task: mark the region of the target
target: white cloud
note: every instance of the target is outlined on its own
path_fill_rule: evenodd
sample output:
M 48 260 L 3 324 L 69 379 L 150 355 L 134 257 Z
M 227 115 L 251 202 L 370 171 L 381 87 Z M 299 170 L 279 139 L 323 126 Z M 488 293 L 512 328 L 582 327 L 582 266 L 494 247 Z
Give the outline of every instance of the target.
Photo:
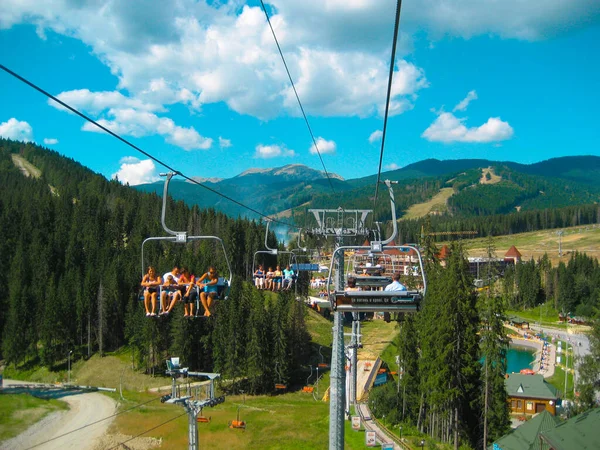
M 383 115 L 387 89 L 389 71 L 386 61 L 376 56 L 364 53 L 344 54 L 321 50 L 303 49 L 296 61 L 298 66 L 297 70 L 300 74 L 295 81 L 296 89 L 305 109 L 310 113 L 325 116 L 358 116 L 363 117 L 375 114 Z M 390 115 L 397 115 L 412 108 L 418 91 L 428 86 L 428 82 L 422 69 L 404 61 L 399 61 L 394 76 L 390 109 Z M 284 105 L 292 114 L 299 115 L 300 111 L 293 91 L 291 87 L 285 89 Z
M 165 110 L 161 105 L 146 103 L 138 99 L 127 97 L 117 91 L 108 91 L 92 92 L 86 89 L 66 91 L 59 94 L 55 97 L 78 110 L 94 114 L 97 114 L 107 109 L 114 108 L 131 108 L 146 111 L 154 111 Z M 58 109 L 65 109 L 60 105 L 49 98 L 48 104 Z
M 222 138 L 220 135 L 218 139 L 220 149 L 221 148 L 228 148 L 232 146 L 231 140 L 229 139 Z
M 383 131 L 381 130 L 374 130 L 376 131 L 372 132 L 368 139 L 369 143 L 373 143 L 381 140 L 383 135 Z
M 43 141 L 44 144 L 47 145 L 55 145 L 59 143 L 58 139 L 52 138 L 44 138 Z
M 406 9 L 402 11 L 405 26 L 421 25 L 432 37 L 437 38 L 447 35 L 468 38 L 479 35 L 493 34 L 503 37 L 534 41 L 544 39 L 596 24 L 600 21 L 600 3 L 596 0 L 546 0 L 541 6 L 538 2 L 527 0 L 452 0 L 423 0 L 419 2 L 407 2 Z
M 471 101 L 476 99 L 478 98 L 477 94 L 475 90 L 473 90 L 468 93 L 466 97 L 454 107 L 453 111 L 465 111 Z
M 85 90 L 71 91 L 75 99 L 91 111 L 131 108 L 151 112 L 163 111 L 164 105 L 183 104 L 197 111 L 206 103 L 226 103 L 231 110 L 263 119 L 301 114 L 263 13 L 259 7 L 246 5 L 240 0 L 214 2 L 191 0 L 157 3 L 150 0 L 109 1 L 37 0 L 3 0 L 0 4 L 0 29 L 23 23 L 32 24 L 43 37 L 47 30 L 82 41 L 118 79 L 118 91 L 94 93 Z M 271 0 L 273 25 L 307 114 L 322 116 L 368 116 L 383 113 L 387 83 L 391 33 L 393 29 L 394 2 L 358 0 Z M 396 60 L 390 114 L 399 114 L 413 108 L 419 91 L 429 86 L 423 69 L 402 59 L 412 49 L 411 34 L 424 31 L 433 39 L 451 36 L 499 35 L 504 37 L 530 40 L 541 39 L 600 22 L 600 3 L 596 0 L 547 0 L 543 7 L 531 0 L 424 0 L 403 5 L 402 32 L 399 39 L 399 56 Z
M 134 157 L 126 157 L 121 159 L 120 164 L 120 168 L 116 173 L 112 174 L 112 179 L 117 178 L 124 184 L 128 183 L 131 185 L 137 185 L 146 183 L 150 183 L 160 180 L 156 173 L 156 168 L 154 163 L 151 159 L 145 160 L 140 160 Z
M 33 132 L 32 128 L 28 123 L 24 121 L 20 121 L 15 118 L 10 118 L 9 120 L 0 124 L 0 137 L 8 139 L 26 142 L 31 142 L 33 139 Z
M 395 163 L 391 163 L 384 166 L 384 169 L 391 171 L 396 170 L 401 168 L 402 167 Z
M 335 153 L 336 149 L 336 143 L 333 141 L 328 141 L 321 137 L 316 139 L 317 148 L 316 149 L 314 143 L 309 150 L 310 154 L 317 154 L 319 152 L 321 155 L 326 154 L 331 154 Z M 317 151 L 318 147 L 318 152 Z
M 119 162 L 121 164 L 136 164 L 140 162 L 140 159 L 134 156 L 124 156 L 126 157 L 122 157 Z
M 484 143 L 503 141 L 509 139 L 513 136 L 514 132 L 513 128 L 506 122 L 502 121 L 499 117 L 493 118 L 489 118 L 486 123 L 478 127 L 467 128 L 463 122 L 467 119 L 459 118 L 448 112 L 442 112 L 436 119 L 422 134 L 422 137 L 429 141 L 449 143 L 452 142 L 461 142 Z
M 165 141 L 186 150 L 203 149 L 209 149 L 212 145 L 212 139 L 203 137 L 192 127 L 186 128 L 178 126 L 170 118 L 159 117 L 151 112 L 139 111 L 132 109 L 109 109 L 108 114 L 111 119 L 100 119 L 96 122 L 117 134 L 140 137 L 158 134 L 164 137 Z M 102 130 L 87 121 L 83 126 L 81 130 L 95 132 L 102 132 Z
M 263 158 L 263 159 L 279 157 L 291 157 L 295 156 L 294 150 L 288 150 L 285 146 L 273 145 L 264 145 L 260 144 L 256 146 L 255 153 L 255 158 Z
M 234 111 L 263 119 L 289 114 L 299 115 L 298 107 L 262 10 L 258 7 L 240 6 L 240 1 L 206 3 L 193 0 L 181 0 L 171 5 L 157 5 L 147 0 L 133 0 L 126 2 L 79 2 L 75 8 L 71 0 L 44 0 L 25 2 L 6 0 L 0 7 L 0 28 L 24 22 L 81 40 L 104 62 L 119 79 L 119 90 L 130 92 L 130 98 L 118 92 L 91 93 L 85 90 L 73 91 L 74 100 L 95 111 L 110 108 L 132 108 L 156 112 L 164 104 L 183 103 L 197 110 L 204 103 L 224 102 Z M 328 0 L 325 5 L 313 2 L 308 6 L 285 0 L 271 1 L 275 13 L 271 19 L 304 105 L 309 114 L 325 116 L 366 116 L 380 113 L 388 78 L 389 36 L 393 26 L 393 5 L 383 1 L 374 4 Z M 428 86 L 422 69 L 399 59 L 396 63 L 392 114 L 397 114 L 411 108 L 417 91 Z M 399 44 L 403 47 L 409 38 L 403 33 Z M 312 13 L 298 15 L 304 9 Z

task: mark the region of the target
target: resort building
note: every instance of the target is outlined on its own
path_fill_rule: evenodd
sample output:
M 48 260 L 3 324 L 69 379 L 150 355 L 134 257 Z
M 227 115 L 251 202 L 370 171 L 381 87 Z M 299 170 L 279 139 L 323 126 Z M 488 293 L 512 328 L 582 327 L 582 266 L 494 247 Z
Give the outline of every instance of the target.
M 556 414 L 557 389 L 553 386 L 545 381 L 544 377 L 538 374 L 528 375 L 514 373 L 506 375 L 505 385 L 509 399 L 512 414 L 527 414 L 532 415 L 543 411 L 547 411 L 553 415 Z

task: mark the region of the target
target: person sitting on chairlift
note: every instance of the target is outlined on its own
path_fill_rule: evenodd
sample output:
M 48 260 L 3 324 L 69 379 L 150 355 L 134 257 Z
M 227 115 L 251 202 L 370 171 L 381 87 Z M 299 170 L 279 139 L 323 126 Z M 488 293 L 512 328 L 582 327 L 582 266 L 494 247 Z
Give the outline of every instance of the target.
M 265 289 L 270 290 L 274 289 L 273 288 L 274 284 L 273 277 L 274 279 L 274 273 L 272 267 L 269 267 L 267 272 L 266 273 L 265 285 Z
M 163 285 L 162 297 L 164 298 L 163 306 L 164 310 L 161 314 L 168 315 L 171 311 L 176 303 L 181 297 L 181 292 L 178 288 L 178 284 L 173 275 L 168 275 Z
M 349 277 L 347 280 L 346 291 L 358 291 L 361 289 L 360 288 L 356 286 L 356 279 L 353 277 Z
M 280 266 L 278 264 L 273 274 L 273 285 L 272 290 L 274 291 L 278 291 L 282 288 L 282 283 L 283 273 Z
M 210 266 L 209 271 L 201 276 L 196 282 L 197 286 L 201 289 L 200 298 L 205 311 L 204 313 L 204 317 L 209 317 L 212 315 L 211 308 L 214 298 L 218 295 L 218 285 L 219 277 L 216 269 L 212 266 Z
M 259 265 L 258 269 L 255 271 L 254 276 L 255 285 L 257 289 L 264 289 L 265 285 L 264 280 L 265 282 L 265 273 L 262 265 Z
M 170 311 L 169 306 L 174 303 L 173 298 L 176 297 L 175 302 L 181 294 L 179 290 L 176 290 L 171 287 L 177 285 L 180 275 L 180 271 L 178 266 L 174 266 L 171 272 L 165 273 L 162 278 L 163 282 L 163 288 L 161 292 L 161 296 L 160 300 L 161 306 L 161 311 L 159 315 L 166 315 Z M 170 276 L 172 280 L 167 284 Z
M 283 289 L 288 290 L 290 289 L 293 283 L 294 277 L 294 272 L 288 264 L 285 269 L 283 271 Z
M 393 274 L 392 279 L 392 283 L 387 285 L 385 288 L 385 291 L 405 291 L 408 289 L 401 283 L 399 282 L 401 274 L 397 272 Z
M 181 275 L 178 282 L 184 305 L 184 317 L 193 317 L 193 306 L 198 294 L 195 288 L 195 277 L 191 274 L 187 268 L 181 267 Z
M 147 273 L 143 277 L 141 284 L 144 288 L 144 303 L 146 312 L 146 316 L 156 316 L 155 310 L 159 287 L 162 283 L 161 277 L 156 275 L 156 271 L 153 266 L 149 266 Z M 150 311 L 150 303 L 152 307 Z

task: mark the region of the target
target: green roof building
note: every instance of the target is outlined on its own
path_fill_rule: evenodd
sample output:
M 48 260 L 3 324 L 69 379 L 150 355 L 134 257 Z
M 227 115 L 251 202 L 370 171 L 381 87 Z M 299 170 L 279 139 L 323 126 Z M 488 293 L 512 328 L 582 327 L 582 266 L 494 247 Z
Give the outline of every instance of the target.
M 489 449 L 498 450 L 539 450 L 539 442 L 538 435 L 544 431 L 553 429 L 556 425 L 560 423 L 560 419 L 554 416 L 547 411 L 542 412 L 509 433 L 496 441 L 493 444 Z
M 541 431 L 537 448 L 545 450 L 591 450 L 600 449 L 600 408 L 595 408 L 572 418 L 560 424 L 553 428 Z
M 556 411 L 557 389 L 553 386 L 545 381 L 544 377 L 538 374 L 530 375 L 513 373 L 506 376 L 505 384 L 511 407 L 511 413 L 516 414 L 536 414 L 546 410 L 555 416 Z

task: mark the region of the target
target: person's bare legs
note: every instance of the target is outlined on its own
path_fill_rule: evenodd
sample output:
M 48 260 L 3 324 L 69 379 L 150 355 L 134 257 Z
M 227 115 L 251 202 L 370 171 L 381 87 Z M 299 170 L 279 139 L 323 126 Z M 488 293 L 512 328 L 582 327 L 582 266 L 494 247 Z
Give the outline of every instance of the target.
M 181 297 L 181 292 L 179 291 L 175 291 L 172 296 L 172 300 L 171 301 L 168 310 L 165 312 L 169 313 L 171 312 L 177 302 Z
M 160 309 L 159 313 L 162 314 L 168 309 L 167 302 L 168 296 L 166 291 L 164 290 L 162 290 L 160 294 Z
M 207 303 L 209 314 L 209 316 L 212 315 L 212 311 L 211 308 L 216 294 L 214 293 L 209 293 L 207 296 Z
M 146 314 L 147 315 L 151 314 L 150 313 L 149 307 L 150 305 L 150 300 L 151 294 L 147 291 L 149 290 L 144 290 L 144 303 Z
M 151 304 L 152 306 L 151 315 L 155 315 L 156 306 L 157 300 L 157 293 L 155 292 L 151 294 Z
M 208 297 L 207 293 L 203 292 L 200 295 L 201 302 L 204 308 L 205 312 L 204 311 L 204 316 L 207 317 L 211 315 L 210 312 L 209 306 L 210 306 L 208 302 Z

